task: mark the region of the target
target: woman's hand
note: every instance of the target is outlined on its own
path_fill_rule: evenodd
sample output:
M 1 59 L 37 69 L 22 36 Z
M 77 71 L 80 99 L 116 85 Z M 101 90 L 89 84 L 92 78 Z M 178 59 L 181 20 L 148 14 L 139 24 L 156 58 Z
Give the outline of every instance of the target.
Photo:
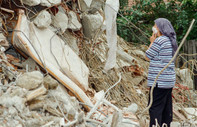
M 153 43 L 157 37 L 157 35 L 153 33 L 151 37 L 150 38 L 150 42 Z

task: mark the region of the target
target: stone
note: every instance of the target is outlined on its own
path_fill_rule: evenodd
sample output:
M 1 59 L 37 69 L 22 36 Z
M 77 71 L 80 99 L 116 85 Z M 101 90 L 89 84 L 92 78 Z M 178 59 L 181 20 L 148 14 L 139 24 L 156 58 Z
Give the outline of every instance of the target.
M 1 105 L 5 107 L 13 107 L 11 106 L 15 107 L 21 114 L 23 112 L 25 107 L 24 102 L 25 104 L 25 99 L 23 98 L 21 98 L 17 96 L 10 97 L 9 95 L 5 94 L 4 95 L 0 97 L 0 101 L 1 99 L 0 104 Z
M 50 89 L 56 89 L 59 83 L 49 75 L 48 74 L 45 78 L 44 76 L 44 84 L 45 88 L 46 86 Z
M 0 33 L 0 46 L 2 46 L 6 49 L 5 50 L 9 48 L 9 43 L 5 36 L 4 37 L 3 33 Z
M 88 10 L 89 9 L 92 2 L 92 0 L 79 0 L 80 8 L 82 12 L 84 12 Z
M 40 4 L 40 0 L 22 0 L 23 3 L 29 6 L 35 6 Z
M 22 66 L 24 69 L 25 67 L 27 72 L 31 72 L 36 70 L 40 71 L 40 68 L 39 67 L 34 60 L 30 57 L 23 62 L 22 61 Z
M 100 10 L 102 6 L 103 4 L 104 6 L 104 0 L 93 0 L 90 6 L 90 8 L 88 12 L 92 14 L 93 14 Z
M 181 124 L 178 122 L 171 122 L 170 126 L 173 127 L 181 127 Z
M 136 113 L 138 109 L 138 105 L 136 103 L 132 103 L 129 107 L 128 105 L 127 111 L 132 112 L 134 115 Z
M 194 108 L 190 107 L 188 108 L 184 108 L 184 109 L 187 113 L 186 114 L 188 119 L 195 119 L 196 116 L 197 118 L 197 108 Z M 197 122 L 197 121 L 196 120 L 196 122 Z
M 26 89 L 30 90 L 34 89 L 38 87 L 42 84 L 43 80 L 43 74 L 41 72 L 37 71 L 32 71 L 34 72 L 29 72 L 25 73 L 18 77 L 18 79 L 16 81 L 16 85 Z
M 37 27 L 41 29 L 48 28 L 51 23 L 52 22 L 50 13 L 48 11 L 44 10 L 45 11 L 40 12 L 36 18 L 35 18 L 33 22 Z
M 68 28 L 74 31 L 77 31 L 81 29 L 82 27 L 81 23 L 78 21 L 78 18 L 75 12 L 71 11 L 68 13 L 69 21 Z
M 193 89 L 194 85 L 193 86 L 193 81 L 191 77 L 190 70 L 188 68 L 182 69 L 176 68 L 176 70 L 175 68 L 176 74 L 179 78 L 180 76 L 181 84 L 182 85 L 189 87 L 187 88 Z
M 52 25 L 58 29 L 60 29 L 62 33 L 64 33 L 68 27 L 68 18 L 66 14 L 62 12 L 59 11 L 56 15 L 52 17 Z
M 61 2 L 61 0 L 41 0 L 40 3 L 43 7 L 44 6 L 50 7 L 54 5 L 60 4 Z
M 86 37 L 90 39 L 93 39 L 99 28 L 100 29 L 102 27 L 103 17 L 98 13 L 94 14 L 84 14 L 82 17 L 82 19 L 83 31 Z

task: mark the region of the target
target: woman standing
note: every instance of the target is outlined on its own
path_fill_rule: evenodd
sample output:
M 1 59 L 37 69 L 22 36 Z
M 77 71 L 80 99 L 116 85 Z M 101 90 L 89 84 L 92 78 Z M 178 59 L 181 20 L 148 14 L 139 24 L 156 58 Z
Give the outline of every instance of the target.
M 153 29 L 153 34 L 150 38 L 151 43 L 147 51 L 146 52 L 146 56 L 149 61 L 150 59 L 150 62 L 148 74 L 148 87 L 152 87 L 153 84 L 155 79 L 158 74 L 168 63 L 172 58 L 176 51 L 178 47 L 176 41 L 176 34 L 173 27 L 170 22 L 170 21 L 164 18 L 159 18 L 155 20 L 155 24 L 152 29 Z M 150 120 L 150 127 L 151 127 L 156 124 L 156 120 L 161 127 L 163 124 L 167 124 L 168 127 L 170 127 L 170 122 L 171 124 L 173 116 L 172 107 L 172 89 L 175 84 L 176 79 L 174 62 L 172 62 L 161 74 L 158 79 L 156 83 L 156 85 L 153 92 L 153 101 L 152 105 L 149 110 Z M 149 96 L 149 102 L 150 100 L 150 94 Z

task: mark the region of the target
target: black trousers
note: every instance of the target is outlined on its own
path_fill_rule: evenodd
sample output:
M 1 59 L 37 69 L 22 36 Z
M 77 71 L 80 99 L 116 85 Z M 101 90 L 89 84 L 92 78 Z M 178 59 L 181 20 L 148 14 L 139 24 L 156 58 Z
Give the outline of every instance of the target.
M 156 125 L 155 119 L 157 119 L 157 121 L 160 127 L 162 127 L 162 126 L 164 123 L 167 124 L 168 127 L 170 127 L 170 122 L 171 124 L 173 116 L 172 107 L 172 88 L 168 89 L 158 88 L 157 85 L 154 89 L 153 94 L 153 101 L 152 105 L 149 110 L 150 120 L 150 127 L 153 127 L 151 126 Z M 149 93 L 149 102 L 150 100 L 150 91 Z

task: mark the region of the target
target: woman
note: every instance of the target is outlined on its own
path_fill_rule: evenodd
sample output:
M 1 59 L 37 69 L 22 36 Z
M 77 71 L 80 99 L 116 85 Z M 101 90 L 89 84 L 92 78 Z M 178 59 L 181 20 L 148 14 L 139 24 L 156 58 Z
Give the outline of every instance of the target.
M 158 74 L 168 63 L 174 55 L 178 47 L 176 41 L 176 34 L 169 20 L 168 20 L 164 18 L 159 18 L 154 21 L 156 23 L 155 24 L 152 29 L 153 29 L 153 34 L 150 38 L 151 43 L 147 51 L 146 52 L 146 56 L 149 61 L 150 59 L 150 62 L 148 74 L 148 85 L 150 88 L 153 84 L 155 79 Z M 175 66 L 173 61 L 162 73 L 159 77 L 156 83 L 156 85 L 153 92 L 153 102 L 151 108 L 149 109 L 150 121 L 150 127 L 151 127 L 156 124 L 156 120 L 161 127 L 163 124 L 167 124 L 168 127 L 170 127 L 170 122 L 171 124 L 173 116 L 172 107 L 172 89 L 175 83 L 176 79 L 175 70 L 174 71 Z M 149 101 L 150 99 L 150 94 L 149 96 Z

